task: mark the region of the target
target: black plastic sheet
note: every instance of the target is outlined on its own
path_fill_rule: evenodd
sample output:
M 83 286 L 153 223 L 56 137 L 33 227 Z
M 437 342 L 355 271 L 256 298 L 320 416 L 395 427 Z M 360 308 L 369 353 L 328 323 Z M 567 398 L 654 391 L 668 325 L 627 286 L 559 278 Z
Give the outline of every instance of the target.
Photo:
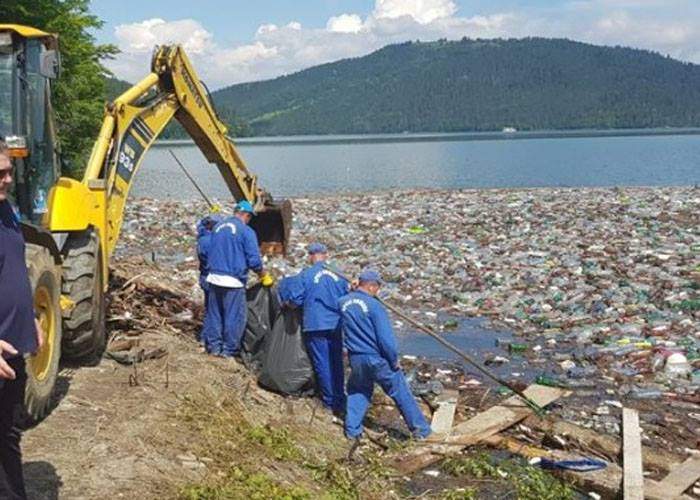
M 257 286 L 247 291 L 248 309 L 248 320 L 242 343 L 242 356 L 245 363 L 259 371 L 258 381 L 261 386 L 282 394 L 295 395 L 307 393 L 313 390 L 313 370 L 303 341 L 301 327 L 301 310 L 287 307 L 280 304 L 276 289 Z

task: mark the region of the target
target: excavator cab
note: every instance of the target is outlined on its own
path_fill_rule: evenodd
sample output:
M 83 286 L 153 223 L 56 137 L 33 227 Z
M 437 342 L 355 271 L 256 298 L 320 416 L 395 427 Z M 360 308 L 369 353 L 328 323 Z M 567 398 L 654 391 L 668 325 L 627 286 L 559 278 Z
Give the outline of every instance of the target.
M 0 25 L 0 135 L 8 144 L 15 168 L 15 184 L 11 200 L 24 221 L 41 225 L 47 212 L 49 194 L 60 174 L 60 165 L 51 99 L 51 86 L 59 71 L 59 59 L 56 37 L 36 29 L 17 25 Z

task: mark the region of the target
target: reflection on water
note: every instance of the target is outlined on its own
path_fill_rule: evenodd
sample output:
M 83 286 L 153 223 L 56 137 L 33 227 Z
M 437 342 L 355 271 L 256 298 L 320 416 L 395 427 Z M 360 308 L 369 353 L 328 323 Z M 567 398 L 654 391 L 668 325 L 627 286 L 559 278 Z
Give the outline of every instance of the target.
M 519 379 L 529 383 L 546 370 L 547 366 L 531 364 L 521 353 L 509 351 L 508 344 L 522 344 L 523 340 L 513 336 L 511 331 L 491 328 L 486 319 L 473 318 L 457 319 L 457 327 L 452 331 L 441 332 L 442 337 L 482 365 L 488 360 L 508 360 L 501 363 L 497 362 L 488 365 L 488 369 L 506 380 Z M 490 385 L 491 381 L 487 379 L 455 353 L 443 346 L 429 335 L 415 330 L 402 328 L 397 335 L 398 348 L 401 355 L 415 356 L 435 361 L 456 362 L 463 363 L 465 370 L 476 378 Z
M 259 178 L 261 185 L 277 196 L 300 196 L 312 194 L 404 188 L 459 188 L 577 186 L 636 186 L 691 185 L 700 183 L 700 135 L 677 135 L 673 136 L 624 137 L 533 138 L 524 140 L 437 140 L 433 137 L 423 142 L 331 142 L 293 143 L 288 145 L 242 144 L 238 147 L 250 168 Z M 156 146 L 147 154 L 132 191 L 132 195 L 175 199 L 196 198 L 198 194 L 170 157 L 168 147 L 173 149 L 208 194 L 217 197 L 228 197 L 228 192 L 216 167 L 208 163 L 200 151 L 191 144 L 172 146 Z

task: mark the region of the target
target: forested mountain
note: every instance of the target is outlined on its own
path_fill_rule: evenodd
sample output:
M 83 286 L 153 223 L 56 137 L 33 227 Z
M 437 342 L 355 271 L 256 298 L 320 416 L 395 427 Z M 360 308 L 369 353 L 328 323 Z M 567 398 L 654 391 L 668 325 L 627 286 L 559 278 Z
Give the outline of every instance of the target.
M 230 86 L 215 92 L 213 96 L 223 118 L 230 121 L 234 109 L 256 135 L 366 133 L 437 131 L 442 132 L 499 130 L 507 126 L 523 130 L 593 128 L 700 127 L 700 66 L 682 62 L 648 51 L 627 48 L 598 46 L 561 39 L 529 39 L 439 41 L 430 43 L 412 42 L 388 46 L 364 57 L 337 61 L 271 80 Z
M 247 124 L 237 118 L 234 110 L 230 109 L 226 106 L 221 106 L 221 109 L 217 108 L 217 112 L 222 116 L 226 117 L 226 121 L 229 128 L 229 135 L 235 137 L 245 136 L 250 135 L 250 130 Z M 112 77 L 108 77 L 105 83 L 105 101 L 112 101 L 133 85 L 131 83 Z M 187 139 L 189 136 L 182 126 L 174 119 L 160 135 L 160 139 Z
M 111 77 L 105 78 L 105 101 L 112 101 L 132 86 L 129 82 Z

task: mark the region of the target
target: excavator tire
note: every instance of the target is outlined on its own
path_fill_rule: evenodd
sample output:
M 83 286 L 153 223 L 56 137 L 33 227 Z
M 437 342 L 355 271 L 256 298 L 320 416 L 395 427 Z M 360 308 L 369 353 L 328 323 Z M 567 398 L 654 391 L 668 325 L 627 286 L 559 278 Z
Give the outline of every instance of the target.
M 63 312 L 63 354 L 66 359 L 83 364 L 92 365 L 98 364 L 106 347 L 107 341 L 105 319 L 106 311 L 99 240 L 96 232 L 88 231 L 79 235 L 72 236 L 64 245 L 63 281 L 62 292 L 74 304 Z
M 52 397 L 56 384 L 61 353 L 62 329 L 60 307 L 60 269 L 47 248 L 28 243 L 26 250 L 26 259 L 34 301 L 35 313 L 44 333 L 44 347 L 34 355 L 27 356 L 27 383 L 25 395 L 25 406 L 24 425 L 30 425 L 43 419 L 53 407 L 54 402 Z

